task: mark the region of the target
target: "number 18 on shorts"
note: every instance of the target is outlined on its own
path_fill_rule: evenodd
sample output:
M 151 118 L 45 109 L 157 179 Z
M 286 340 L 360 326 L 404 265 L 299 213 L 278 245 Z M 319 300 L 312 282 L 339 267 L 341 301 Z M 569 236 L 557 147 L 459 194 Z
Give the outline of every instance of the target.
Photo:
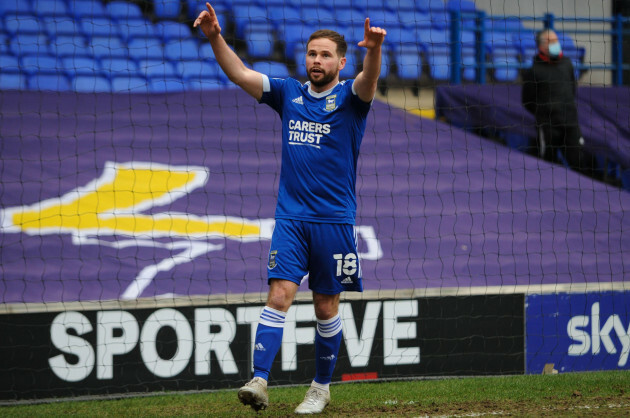
M 275 278 L 289 280 L 299 285 L 308 276 L 309 288 L 316 292 L 326 294 L 336 294 L 346 291 L 363 291 L 360 261 L 357 254 L 357 237 L 354 225 L 317 223 L 293 220 L 277 219 L 272 238 L 267 269 L 269 279 Z

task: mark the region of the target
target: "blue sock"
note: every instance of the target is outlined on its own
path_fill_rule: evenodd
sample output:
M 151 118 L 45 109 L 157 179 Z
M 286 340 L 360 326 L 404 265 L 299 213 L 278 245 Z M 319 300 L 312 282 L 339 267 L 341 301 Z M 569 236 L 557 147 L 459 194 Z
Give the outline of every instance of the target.
M 332 374 L 335 367 L 338 353 L 342 337 L 342 323 L 339 314 L 329 320 L 317 320 L 317 332 L 315 338 L 316 374 L 314 381 L 320 384 L 325 385 L 330 383 L 332 379 Z
M 282 339 L 286 313 L 269 307 L 265 307 L 261 314 L 257 328 L 254 349 L 254 377 L 260 377 L 268 380 L 269 373 L 273 362 L 280 348 Z

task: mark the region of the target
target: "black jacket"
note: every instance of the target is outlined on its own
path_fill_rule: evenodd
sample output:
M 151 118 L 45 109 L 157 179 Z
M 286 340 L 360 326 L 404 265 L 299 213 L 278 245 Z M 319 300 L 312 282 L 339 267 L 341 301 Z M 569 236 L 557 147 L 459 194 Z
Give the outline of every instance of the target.
M 533 60 L 533 66 L 523 73 L 522 102 L 525 108 L 535 116 L 538 124 L 549 123 L 556 125 L 578 125 L 577 109 L 575 103 L 577 83 L 575 77 L 574 68 L 569 58 L 561 57 L 556 60 L 551 60 L 538 54 Z

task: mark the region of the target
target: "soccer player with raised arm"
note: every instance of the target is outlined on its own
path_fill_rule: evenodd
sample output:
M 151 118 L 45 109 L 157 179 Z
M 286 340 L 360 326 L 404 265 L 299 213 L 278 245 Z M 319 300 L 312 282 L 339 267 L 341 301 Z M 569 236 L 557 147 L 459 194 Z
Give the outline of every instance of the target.
M 267 268 L 269 285 L 268 299 L 259 319 L 254 346 L 254 378 L 238 391 L 239 400 L 257 411 L 268 406 L 267 382 L 272 363 L 280 348 L 286 314 L 292 303 L 302 281 L 307 278 L 312 294 L 317 323 L 315 342 L 316 374 L 303 402 L 294 411 L 299 414 L 321 413 L 330 401 L 329 387 L 342 338 L 342 323 L 338 311 L 341 291 L 363 291 L 355 230 L 356 198 L 355 191 L 357 160 L 369 110 L 375 94 L 381 66 L 381 46 L 387 33 L 384 29 L 370 26 L 369 17 L 365 21 L 364 39 L 357 45 L 367 49 L 362 70 L 354 80 L 339 81 L 339 73 L 345 66 L 347 45 L 342 35 L 330 30 L 318 30 L 311 35 L 307 43 L 306 66 L 309 82 L 303 84 L 292 78 L 274 79 L 246 67 L 221 36 L 221 28 L 211 4 L 206 3 L 207 10 L 202 11 L 194 23 L 194 27 L 200 27 L 211 43 L 216 59 L 228 78 L 261 103 L 265 103 L 278 112 L 282 120 L 282 162 L 274 231 L 272 237 Z

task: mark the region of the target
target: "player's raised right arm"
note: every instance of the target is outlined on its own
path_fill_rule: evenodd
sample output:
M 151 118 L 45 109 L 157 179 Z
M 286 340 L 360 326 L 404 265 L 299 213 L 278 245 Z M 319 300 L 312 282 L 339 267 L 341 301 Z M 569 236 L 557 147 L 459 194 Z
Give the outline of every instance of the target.
M 209 40 L 213 49 L 217 61 L 230 80 L 236 84 L 253 97 L 258 100 L 262 97 L 263 89 L 263 83 L 261 74 L 246 67 L 241 60 L 227 44 L 221 34 L 221 29 L 215 11 L 209 3 L 206 3 L 207 10 L 202 11 L 195 21 L 193 27 L 200 27 Z

